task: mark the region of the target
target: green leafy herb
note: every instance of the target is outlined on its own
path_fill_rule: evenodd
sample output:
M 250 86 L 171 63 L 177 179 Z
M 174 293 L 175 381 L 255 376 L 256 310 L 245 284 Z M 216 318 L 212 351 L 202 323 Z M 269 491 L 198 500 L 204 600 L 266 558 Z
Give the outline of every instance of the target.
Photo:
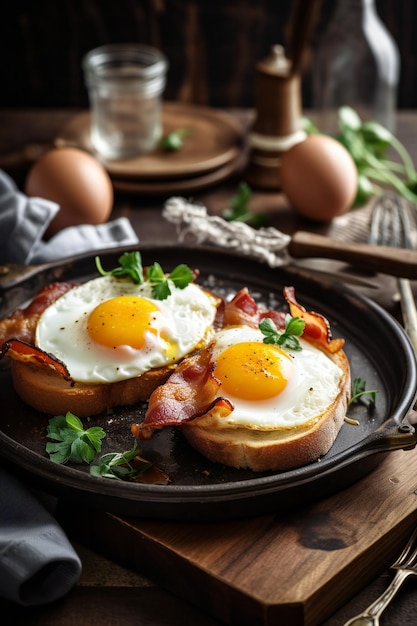
M 259 328 L 264 335 L 263 342 L 267 344 L 274 344 L 286 347 L 291 350 L 298 351 L 302 350 L 302 349 L 297 337 L 302 335 L 305 325 L 305 321 L 299 318 L 287 314 L 285 320 L 286 324 L 284 332 L 279 332 L 273 321 L 269 318 L 265 318 L 259 323 Z
M 366 381 L 359 377 L 354 379 L 352 386 L 351 398 L 348 404 L 348 406 L 354 403 L 361 401 L 365 395 L 368 396 L 368 407 L 371 411 L 375 408 L 376 400 L 376 390 L 366 390 Z
M 183 148 L 184 144 L 184 139 L 189 136 L 191 131 L 189 129 L 179 128 L 162 137 L 160 141 L 160 147 L 167 151 L 177 151 Z
M 136 251 L 134 252 L 125 252 L 118 259 L 120 266 L 108 271 L 104 270 L 101 263 L 100 257 L 96 256 L 95 259 L 97 269 L 101 275 L 106 276 L 117 276 L 115 277 L 129 276 L 135 284 L 142 284 L 144 281 L 144 277 L 142 264 L 142 260 L 140 252 Z
M 105 454 L 100 457 L 97 464 L 90 466 L 90 474 L 98 477 L 102 477 L 119 480 L 130 480 L 144 473 L 152 464 L 139 456 L 137 448 L 136 440 L 131 450 L 121 453 L 114 452 Z
M 338 114 L 339 132 L 334 136 L 349 152 L 355 163 L 358 175 L 358 183 L 357 196 L 352 206 L 361 206 L 374 196 L 379 194 L 388 186 L 413 203 L 417 203 L 417 173 L 410 155 L 393 133 L 375 121 L 368 121 L 362 122 L 355 110 L 348 106 L 340 107 Z M 304 119 L 304 128 L 308 134 L 321 132 L 310 119 Z M 396 160 L 389 159 L 388 151 L 393 152 Z
M 238 221 L 246 223 L 253 226 L 259 226 L 267 223 L 264 215 L 254 213 L 250 210 L 249 205 L 252 193 L 250 187 L 245 183 L 243 182 L 239 184 L 237 192 L 230 200 L 227 208 L 223 212 L 223 217 L 228 221 Z
M 70 463 L 79 464 L 84 463 L 91 464 L 94 460 L 97 453 L 101 451 L 102 445 L 101 440 L 107 435 L 101 427 L 94 427 L 84 430 L 82 422 L 69 411 L 65 416 L 56 416 L 50 419 L 47 428 L 47 436 L 55 441 L 47 443 L 46 450 L 53 462 L 60 464 Z M 90 473 L 95 476 L 123 480 L 129 480 L 143 474 L 153 464 L 139 456 L 136 440 L 131 450 L 122 453 L 114 452 L 104 454 L 99 459 L 97 464 L 90 465 Z
M 176 266 L 172 272 L 166 277 L 159 263 L 155 263 L 148 268 L 147 273 L 147 279 L 152 285 L 152 293 L 156 300 L 157 299 L 162 300 L 168 297 L 171 293 L 169 285 L 169 281 L 172 281 L 177 288 L 182 289 L 186 287 L 193 279 L 193 273 L 187 265 L 183 264 Z
M 126 252 L 118 259 L 120 266 L 109 271 L 104 271 L 99 256 L 96 257 L 96 265 L 100 274 L 104 276 L 114 276 L 119 277 L 128 276 L 136 284 L 142 284 L 147 279 L 152 286 L 152 294 L 155 299 L 161 300 L 165 299 L 171 294 L 170 281 L 179 289 L 183 289 L 194 279 L 194 275 L 192 271 L 187 265 L 183 264 L 176 266 L 172 272 L 166 275 L 159 263 L 155 262 L 144 271 L 143 269 L 141 256 L 139 252 Z
M 63 464 L 70 462 L 75 464 L 79 464 L 83 462 L 90 463 L 94 458 L 96 453 L 101 451 L 102 439 L 107 435 L 101 427 L 94 427 L 84 430 L 83 424 L 80 419 L 68 411 L 65 416 L 56 416 L 50 419 L 47 428 L 47 437 L 54 441 L 46 443 L 46 451 L 53 462 Z

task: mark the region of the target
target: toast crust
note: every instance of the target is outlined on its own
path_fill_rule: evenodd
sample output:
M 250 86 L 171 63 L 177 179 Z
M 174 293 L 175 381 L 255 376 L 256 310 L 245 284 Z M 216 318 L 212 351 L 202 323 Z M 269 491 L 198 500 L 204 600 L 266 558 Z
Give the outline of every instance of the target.
M 73 386 L 50 368 L 31 363 L 13 360 L 11 364 L 13 384 L 17 393 L 24 402 L 40 412 L 55 415 L 64 415 L 69 411 L 81 418 L 102 413 L 118 406 L 125 406 L 148 400 L 149 396 L 156 387 L 164 383 L 172 372 L 172 367 L 157 368 L 137 377 L 112 383 L 95 384 L 75 383 Z
M 342 371 L 338 394 L 334 400 L 321 415 L 302 426 L 274 431 L 265 431 L 239 427 L 221 427 L 219 419 L 214 415 L 207 414 L 181 426 L 182 432 L 189 443 L 199 452 L 211 461 L 238 468 L 248 468 L 258 472 L 291 470 L 308 464 L 317 460 L 330 450 L 344 422 L 351 390 L 351 380 L 349 363 L 343 349 L 334 354 L 325 353 Z

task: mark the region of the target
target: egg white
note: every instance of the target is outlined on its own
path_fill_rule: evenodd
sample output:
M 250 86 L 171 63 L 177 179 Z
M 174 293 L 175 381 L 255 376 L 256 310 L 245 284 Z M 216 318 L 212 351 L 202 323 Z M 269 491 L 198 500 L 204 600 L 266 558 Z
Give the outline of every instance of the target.
M 299 426 L 319 417 L 338 394 L 342 371 L 333 361 L 322 352 L 304 340 L 300 339 L 302 351 L 296 351 L 284 349 L 291 357 L 294 366 L 289 380 L 282 392 L 272 398 L 261 400 L 246 400 L 229 394 L 225 394 L 220 386 L 217 396 L 225 396 L 233 403 L 234 409 L 228 416 L 220 420 L 224 426 L 241 427 L 263 430 L 271 430 Z M 217 333 L 214 343 L 213 354 L 214 362 L 228 346 L 241 342 L 253 341 L 263 343 L 264 336 L 259 329 L 244 327 L 231 327 Z M 234 367 L 234 363 L 230 363 L 230 368 Z
M 38 322 L 36 330 L 36 345 L 43 350 L 50 353 L 65 363 L 74 381 L 89 383 L 99 383 L 114 382 L 138 376 L 152 369 L 174 363 L 189 353 L 197 346 L 205 345 L 214 333 L 212 326 L 217 311 L 212 298 L 197 285 L 191 283 L 182 290 L 170 284 L 171 294 L 164 300 L 156 300 L 152 298 L 151 285 L 147 282 L 137 285 L 128 279 L 103 276 L 87 282 L 70 290 L 44 311 Z M 147 333 L 146 344 L 139 350 L 126 345 L 109 348 L 92 340 L 87 331 L 88 317 L 95 307 L 102 302 L 123 295 L 136 295 L 150 300 L 158 309 L 153 318 L 152 326 L 157 329 L 157 334 Z

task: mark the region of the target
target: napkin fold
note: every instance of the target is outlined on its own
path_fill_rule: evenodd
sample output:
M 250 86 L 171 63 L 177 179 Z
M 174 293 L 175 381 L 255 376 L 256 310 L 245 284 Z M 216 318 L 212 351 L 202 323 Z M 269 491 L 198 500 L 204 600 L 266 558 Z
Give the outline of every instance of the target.
M 80 576 L 82 568 L 81 562 L 71 543 L 55 519 L 33 494 L 16 478 L 0 467 L 0 595 L 16 603 L 26 606 L 34 606 L 52 602 L 69 592 Z
M 62 528 L 41 500 L 16 478 L 0 467 L 0 595 L 13 602 L 26 606 L 38 605 L 50 603 L 68 593 L 80 576 L 82 567 L 80 559 Z M 66 228 L 48 240 L 43 239 L 46 230 L 60 208 L 56 203 L 40 198 L 30 198 L 18 190 L 17 185 L 5 172 L 0 170 L 0 264 L 14 263 L 22 265 L 43 263 L 94 250 L 138 244 L 138 239 L 128 219 L 123 217 L 101 225 L 83 225 Z
M 14 263 L 21 264 L 35 264 L 62 259 L 66 257 L 90 251 L 121 246 L 138 244 L 138 239 L 128 219 L 123 217 L 100 225 L 94 225 L 86 224 L 65 228 L 45 242 L 43 238 L 46 231 L 53 218 L 59 210 L 59 205 L 54 202 L 41 198 L 30 198 L 18 190 L 16 184 L 5 172 L 0 170 L 0 264 Z

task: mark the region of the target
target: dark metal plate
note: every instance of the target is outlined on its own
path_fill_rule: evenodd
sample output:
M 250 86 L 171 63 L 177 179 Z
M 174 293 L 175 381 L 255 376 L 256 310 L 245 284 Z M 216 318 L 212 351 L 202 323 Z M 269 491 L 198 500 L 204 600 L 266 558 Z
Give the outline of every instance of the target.
M 366 380 L 368 389 L 377 389 L 377 408 L 371 416 L 363 405 L 353 406 L 348 415 L 359 420 L 359 426 L 344 424 L 331 451 L 319 461 L 293 471 L 258 474 L 210 463 L 189 447 L 178 429 L 166 429 L 141 445 L 142 455 L 155 462 L 171 478 L 169 485 L 149 485 L 92 477 L 87 467 L 55 465 L 45 453 L 47 416 L 38 413 L 23 403 L 15 394 L 8 369 L 0 371 L 2 410 L 0 418 L 0 453 L 3 460 L 13 464 L 15 471 L 35 486 L 94 508 L 146 518 L 212 520 L 261 514 L 302 505 L 346 487 L 371 472 L 394 449 L 413 449 L 417 441 L 415 430 L 406 417 L 414 403 L 417 384 L 416 361 L 409 341 L 400 325 L 379 306 L 348 288 L 322 281 L 293 268 L 273 269 L 249 258 L 207 247 L 141 247 L 144 265 L 158 260 L 166 271 L 183 262 L 200 270 L 200 283 L 225 294 L 233 293 L 246 285 L 257 301 L 276 308 L 287 308 L 282 296 L 282 287 L 294 284 L 298 301 L 308 309 L 319 311 L 329 319 L 334 337 L 341 336 L 346 340 L 345 349 L 351 365 L 352 379 L 360 377 Z M 25 274 L 11 273 L 0 278 L 0 316 L 4 317 L 33 297 L 40 287 L 54 280 L 88 280 L 96 274 L 93 255 L 83 255 L 58 264 L 23 269 Z M 129 450 L 133 442 L 129 426 L 143 414 L 144 406 L 118 409 L 90 420 L 89 425 L 100 424 L 107 432 L 102 451 Z M 105 268 L 115 266 L 123 249 L 100 253 Z

